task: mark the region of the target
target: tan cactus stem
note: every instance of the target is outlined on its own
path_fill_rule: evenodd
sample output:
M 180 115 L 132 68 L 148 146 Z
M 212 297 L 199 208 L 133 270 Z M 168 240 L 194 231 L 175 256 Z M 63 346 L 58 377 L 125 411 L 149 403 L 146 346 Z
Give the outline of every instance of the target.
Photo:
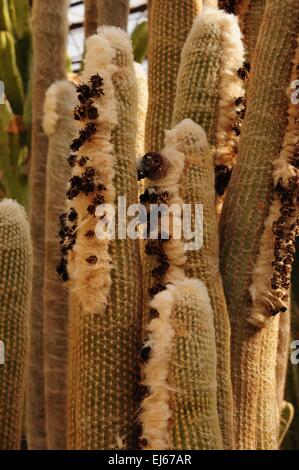
M 154 151 L 158 151 L 162 148 L 164 139 L 164 130 L 171 128 L 172 117 L 176 91 L 176 83 L 182 50 L 187 37 L 191 29 L 194 18 L 200 13 L 202 5 L 202 0 L 187 0 L 183 2 L 180 0 L 152 0 L 150 11 L 148 55 L 149 79 L 149 99 L 146 123 L 146 127 L 145 146 L 146 152 Z
M 44 349 L 45 371 L 45 398 L 47 441 L 48 449 L 66 449 L 66 405 L 68 338 L 68 292 L 58 276 L 56 269 L 60 256 L 60 251 L 58 231 L 58 222 L 60 214 L 65 211 L 65 197 L 66 185 L 71 173 L 67 159 L 70 144 L 75 135 L 76 131 L 73 115 L 73 111 L 76 101 L 75 85 L 65 80 L 55 82 L 46 93 L 45 108 L 43 127 L 49 139 L 49 144 L 47 164 L 46 217 L 45 236 L 45 261 L 44 284 Z
M 237 18 L 221 10 L 205 6 L 201 15 L 196 19 L 183 49 L 181 63 L 178 74 L 177 89 L 173 118 L 173 125 L 186 118 L 190 118 L 205 129 L 210 143 L 215 145 L 216 180 L 215 184 L 218 195 L 223 196 L 236 158 L 237 144 L 241 130 L 241 126 L 245 111 L 244 87 L 241 81 L 248 78 L 248 65 L 244 63 L 244 50 Z
M 173 125 L 188 117 L 203 127 L 207 134 L 210 143 L 215 143 L 219 146 L 217 163 L 227 164 L 226 160 L 230 160 L 230 153 L 224 151 L 226 145 L 233 147 L 227 139 L 231 138 L 233 129 L 236 119 L 236 108 L 235 99 L 240 97 L 240 105 L 242 105 L 241 98 L 245 95 L 241 80 L 238 76 L 238 71 L 242 68 L 244 60 L 244 51 L 241 39 L 241 35 L 236 17 L 225 12 L 214 8 L 205 7 L 202 13 L 194 22 L 192 29 L 184 46 L 178 75 L 177 90 L 173 116 Z
M 85 38 L 87 38 L 92 35 L 96 33 L 98 25 L 98 20 L 97 16 L 98 16 L 97 6 L 98 0 L 84 0 L 84 28 Z
M 148 240 L 146 247 L 148 253 L 157 255 L 159 250 L 161 265 L 160 278 L 163 283 L 153 287 L 151 291 L 152 297 L 150 314 L 154 317 L 148 325 L 149 337 L 145 344 L 141 358 L 146 361 L 145 352 L 150 351 L 148 360 L 143 370 L 142 386 L 147 387 L 147 395 L 142 402 L 140 420 L 142 427 L 141 446 L 145 449 L 222 449 L 222 440 L 217 409 L 216 354 L 215 335 L 213 321 L 213 315 L 207 290 L 203 282 L 195 279 L 186 279 L 184 272 L 186 257 L 184 251 L 184 239 L 175 237 L 175 231 L 181 222 L 181 215 L 173 211 L 171 215 L 171 228 L 168 234 L 170 238 L 166 240 Z M 179 194 L 179 183 L 184 169 L 185 157 L 178 149 L 179 140 L 185 128 L 196 124 L 184 121 L 173 130 L 166 132 L 165 145 L 161 152 L 161 162 L 168 160 L 167 172 L 159 179 L 153 181 L 155 190 L 160 197 L 166 196 L 169 210 L 173 210 L 173 203 L 182 208 L 183 201 Z M 161 214 L 161 228 L 166 215 Z M 156 277 L 157 269 L 151 273 Z
M 232 449 L 234 445 L 233 432 L 233 409 L 232 388 L 230 376 L 231 369 L 230 364 L 230 328 L 228 315 L 219 268 L 219 257 L 218 224 L 215 209 L 214 172 L 213 154 L 208 146 L 205 134 L 199 126 L 189 120 L 184 120 L 181 124 L 178 140 L 178 149 L 184 153 L 188 164 L 180 181 L 180 192 L 185 204 L 190 204 L 194 211 L 194 204 L 202 204 L 203 216 L 203 247 L 186 252 L 187 258 L 185 269 L 187 276 L 201 279 L 207 287 L 214 317 L 217 357 L 217 392 L 218 412 L 222 434 L 224 448 Z
M 70 317 L 70 341 L 68 389 L 67 447 L 71 449 L 83 448 L 81 436 L 85 429 L 83 425 L 87 418 L 81 418 L 82 422 L 78 428 L 78 419 L 81 414 L 81 410 L 78 406 L 78 399 L 83 391 L 78 372 L 79 360 L 83 362 L 80 337 L 83 333 L 83 327 L 85 320 L 92 332 L 93 310 L 102 315 L 108 302 L 108 297 L 111 284 L 111 270 L 110 257 L 108 251 L 108 240 L 100 240 L 95 236 L 95 232 L 97 220 L 92 212 L 89 216 L 86 208 L 93 205 L 94 193 L 79 193 L 69 204 L 76 212 L 72 211 L 73 215 L 77 217 L 76 223 L 70 227 L 69 234 L 65 241 L 68 248 L 69 238 L 76 245 L 68 255 L 68 271 L 67 260 L 63 261 L 60 272 L 66 280 L 70 277 L 70 284 L 69 311 L 73 313 Z M 95 34 L 86 40 L 85 70 L 82 78 L 83 82 L 77 89 L 80 95 L 80 103 L 77 110 L 82 106 L 82 115 L 85 119 L 81 122 L 82 128 L 86 121 L 84 109 L 88 103 L 82 93 L 87 85 L 91 88 L 92 84 L 84 82 L 98 76 L 103 79 L 102 86 L 96 88 L 95 96 L 91 105 L 94 109 L 94 117 L 96 117 L 97 131 L 92 140 L 85 142 L 80 151 L 81 155 L 73 154 L 68 158 L 72 169 L 69 192 L 72 188 L 73 177 L 82 176 L 86 171 L 86 166 L 94 168 L 97 180 L 96 185 L 102 184 L 105 189 L 105 202 L 113 205 L 115 194 L 113 183 L 114 171 L 113 167 L 114 159 L 112 152 L 111 133 L 117 122 L 117 118 L 115 94 L 112 82 L 112 76 L 117 67 L 112 63 L 115 56 L 115 51 L 107 40 Z M 94 255 L 101 260 L 101 265 L 93 265 L 85 261 Z M 68 193 L 68 197 L 75 195 L 78 191 L 74 193 Z
M 282 413 L 285 394 L 288 364 L 289 364 L 290 351 L 291 333 L 291 325 L 290 310 L 281 315 L 279 322 L 279 332 L 277 352 L 276 370 L 277 398 L 279 418 L 281 417 Z
M 236 5 L 235 12 L 238 16 L 242 33 L 244 38 L 244 43 L 246 50 L 246 54 L 247 60 L 252 61 L 254 53 L 255 48 L 257 43 L 259 31 L 261 25 L 266 4 L 266 0 L 239 0 Z
M 28 349 L 28 327 L 32 274 L 32 251 L 29 227 L 24 208 L 13 200 L 3 199 L 0 203 L 0 264 L 1 272 L 0 295 L 0 406 L 0 450 L 19 450 L 21 446 L 22 427 L 25 392 L 26 368 L 26 360 Z
M 26 396 L 26 422 L 28 445 L 30 449 L 46 449 L 44 385 L 43 328 L 43 294 L 44 260 L 45 214 L 46 165 L 48 142 L 42 126 L 44 100 L 46 91 L 53 82 L 65 78 L 67 27 L 67 11 L 69 3 L 67 0 L 55 0 L 51 1 L 37 0 L 33 2 L 32 17 L 33 51 L 34 50 L 32 84 L 32 143 L 30 169 L 31 201 L 30 214 L 30 223 L 33 246 L 33 284 L 30 325 L 30 340 L 28 362 L 29 363 Z
M 74 111 L 79 114 L 82 126 L 79 139 L 73 141 L 72 147 L 76 152 L 73 172 L 84 180 L 71 179 L 68 197 L 72 199 L 69 204 L 77 213 L 74 244 L 68 255 L 71 292 L 70 300 L 71 320 L 70 369 L 68 407 L 68 448 L 81 449 L 135 448 L 137 444 L 137 432 L 136 415 L 138 404 L 137 388 L 139 371 L 137 358 L 140 347 L 140 325 L 139 306 L 141 302 L 140 264 L 137 240 L 121 238 L 116 227 L 116 240 L 100 239 L 100 221 L 110 223 L 98 212 L 117 202 L 116 196 L 126 195 L 127 205 L 138 202 L 135 147 L 137 108 L 137 85 L 134 73 L 132 50 L 126 34 L 118 28 L 101 27 L 97 35 L 89 38 L 86 45 L 86 60 L 82 86 L 78 87 L 80 105 Z M 94 123 L 92 136 L 86 139 L 85 130 L 90 129 L 89 123 Z M 88 158 L 81 168 L 79 163 L 83 157 Z M 84 189 L 84 181 L 88 183 L 88 188 Z M 98 217 L 94 217 L 96 208 Z M 77 152 L 76 143 L 80 146 Z
M 129 0 L 97 0 L 98 22 L 98 26 L 114 26 L 119 27 L 126 31 L 127 30 L 129 10 Z
M 297 45 L 296 41 L 299 28 L 296 1 L 291 0 L 283 4 L 277 0 L 269 0 L 267 3 L 255 50 L 248 90 L 247 107 L 238 157 L 232 176 L 224 203 L 221 221 L 221 271 L 232 328 L 231 350 L 232 364 L 232 377 L 234 396 L 234 420 L 236 449 L 276 449 L 278 433 L 274 423 L 277 423 L 276 394 L 276 377 L 275 370 L 276 356 L 273 352 L 277 347 L 278 319 L 272 319 L 264 330 L 258 330 L 247 322 L 251 307 L 249 288 L 252 280 L 252 272 L 257 261 L 263 232 L 268 215 L 271 201 L 273 168 L 272 163 L 277 157 L 282 146 L 287 127 L 287 111 L 290 103 L 284 91 L 289 85 L 293 60 Z M 276 44 L 275 55 L 270 44 Z M 267 87 L 262 85 L 265 81 L 267 76 Z

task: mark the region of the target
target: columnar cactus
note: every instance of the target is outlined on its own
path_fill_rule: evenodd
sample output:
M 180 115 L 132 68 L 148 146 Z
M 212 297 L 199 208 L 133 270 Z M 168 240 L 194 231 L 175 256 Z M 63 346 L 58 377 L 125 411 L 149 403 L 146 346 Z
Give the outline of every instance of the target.
M 98 24 L 97 11 L 97 6 L 98 0 L 84 0 L 84 26 L 85 38 L 86 38 L 96 33 Z
M 236 158 L 236 145 L 244 112 L 244 91 L 241 78 L 247 77 L 247 64 L 244 65 L 244 52 L 237 18 L 213 7 L 204 7 L 203 12 L 195 21 L 183 49 L 181 62 L 178 74 L 177 89 L 173 117 L 173 125 L 185 118 L 190 118 L 203 127 L 207 134 L 210 144 L 216 144 L 215 162 L 217 166 L 217 174 L 216 187 L 219 194 L 223 194 Z
M 237 108 L 244 106 L 242 82 L 239 75 L 247 70 L 242 68 L 244 55 L 240 31 L 235 17 L 211 7 L 205 7 L 202 13 L 195 21 L 182 52 L 182 58 L 178 76 L 177 91 L 173 119 L 174 124 L 185 118 L 190 118 L 204 127 L 211 142 L 216 144 L 215 160 L 217 172 L 216 188 L 219 194 L 223 194 L 230 171 L 235 161 L 235 145 L 239 130 Z M 188 274 L 204 280 L 208 288 L 215 320 L 217 354 L 218 400 L 218 409 L 224 445 L 225 448 L 233 448 L 233 416 L 232 393 L 230 378 L 230 326 L 218 263 L 219 241 L 217 236 L 218 224 L 215 211 L 215 198 L 214 155 L 210 152 L 206 157 L 206 161 L 201 161 L 187 169 L 181 182 L 182 196 L 185 202 L 192 203 L 199 202 L 203 204 L 204 218 L 204 240 L 203 249 L 189 252 L 186 268 Z M 186 141 L 190 153 L 195 153 L 196 146 L 192 149 L 191 142 Z
M 254 52 L 255 47 L 257 42 L 259 31 L 263 16 L 266 4 L 266 0 L 241 0 L 236 3 L 235 12 L 238 16 L 240 24 L 241 29 L 244 37 L 244 43 L 246 47 L 246 51 L 247 59 L 251 62 Z
M 5 199 L 0 202 L 0 257 L 1 275 L 0 298 L 0 340 L 4 350 L 3 355 L 4 363 L 0 365 L 0 449 L 20 449 L 21 443 L 22 421 L 25 392 L 25 360 L 28 348 L 28 325 L 32 270 L 32 250 L 28 223 L 23 207 L 11 200 Z
M 146 449 L 222 449 L 222 439 L 217 408 L 216 350 L 213 314 L 207 289 L 203 282 L 197 279 L 187 279 L 184 270 L 186 259 L 184 251 L 184 240 L 176 239 L 174 231 L 180 222 L 180 216 L 173 213 L 171 217 L 172 225 L 169 239 L 163 239 L 161 232 L 158 240 L 147 240 L 146 252 L 159 258 L 161 265 L 152 271 L 152 276 L 159 278 L 159 283 L 151 289 L 152 299 L 149 305 L 149 317 L 153 318 L 148 325 L 149 337 L 144 346 L 141 357 L 146 363 L 143 370 L 142 385 L 147 388 L 146 395 L 142 403 L 140 419 L 142 425 L 141 446 Z M 150 195 L 156 194 L 158 201 L 163 200 L 170 208 L 174 203 L 182 207 L 183 201 L 179 194 L 180 182 L 186 161 L 187 166 L 195 155 L 187 151 L 183 144 L 184 137 L 188 131 L 191 139 L 197 140 L 196 155 L 200 155 L 207 150 L 207 142 L 205 134 L 201 128 L 187 119 L 181 123 L 174 129 L 166 133 L 165 145 L 160 154 L 160 162 L 164 164 L 166 171 L 157 171 L 158 179 L 151 173 L 152 185 Z M 142 169 L 148 168 L 149 158 L 155 163 L 158 158 L 156 154 L 144 156 Z
M 290 311 L 280 316 L 279 325 L 279 332 L 277 352 L 276 371 L 277 400 L 278 405 L 278 409 L 279 415 L 281 415 L 283 407 L 285 395 L 285 391 L 287 375 L 287 371 L 289 363 L 290 354 L 291 326 L 291 320 Z
M 46 94 L 43 127 L 49 139 L 49 143 L 47 163 L 45 247 L 44 296 L 43 300 L 44 314 L 44 351 L 45 373 L 45 404 L 47 441 L 48 449 L 66 449 L 66 403 L 68 331 L 68 293 L 62 284 L 56 272 L 56 267 L 59 261 L 60 253 L 58 230 L 59 215 L 65 211 L 65 195 L 66 185 L 70 175 L 70 169 L 66 156 L 69 150 L 69 146 L 76 132 L 73 116 L 73 110 L 76 103 L 76 95 L 74 83 L 66 81 L 56 81 L 48 90 Z
M 98 26 L 114 26 L 119 27 L 126 31 L 127 30 L 129 10 L 129 0 L 97 0 L 97 4 Z
M 151 0 L 149 28 L 148 60 L 149 72 L 149 100 L 146 125 L 145 147 L 147 152 L 152 151 L 158 151 L 163 146 L 164 134 L 164 130 L 171 127 L 172 116 L 176 90 L 176 82 L 180 61 L 180 57 L 182 49 L 195 17 L 200 12 L 202 4 L 202 0 L 187 0 L 183 2 L 180 0 Z
M 218 411 L 224 448 L 232 449 L 234 444 L 233 433 L 233 403 L 232 396 L 230 356 L 230 327 L 228 315 L 219 268 L 219 253 L 218 224 L 215 206 L 214 175 L 214 168 L 213 153 L 209 151 L 201 152 L 202 139 L 196 125 L 188 122 L 182 131 L 178 147 L 185 155 L 188 165 L 180 181 L 181 196 L 186 204 L 194 205 L 199 203 L 203 205 L 203 244 L 201 248 L 186 252 L 187 258 L 185 269 L 187 276 L 199 278 L 205 283 L 209 294 L 214 320 L 217 356 L 217 397 Z
M 141 297 L 141 269 L 137 241 L 129 239 L 105 240 L 98 238 L 95 233 L 98 220 L 95 216 L 96 207 L 116 203 L 118 196 L 125 195 L 128 205 L 138 201 L 135 153 L 137 106 L 137 85 L 134 73 L 132 50 L 126 35 L 119 28 L 99 28 L 99 35 L 88 38 L 83 82 L 78 88 L 80 104 L 74 110 L 81 123 L 80 137 L 74 140 L 71 146 L 74 153 L 69 160 L 74 169 L 67 194 L 69 199 L 69 213 L 74 215 L 74 224 L 68 226 L 65 246 L 69 248 L 68 269 L 64 258 L 60 267 L 63 276 L 70 277 L 71 294 L 70 305 L 70 325 L 71 329 L 68 419 L 68 447 L 75 449 L 106 449 L 118 447 L 131 448 L 137 445 L 136 415 L 138 404 L 137 394 L 138 374 L 138 353 L 140 349 L 140 332 L 141 320 L 139 312 Z
M 50 2 L 42 0 L 37 0 L 33 2 L 32 21 L 34 59 L 32 87 L 32 124 L 33 128 L 32 135 L 32 146 L 30 176 L 31 193 L 30 222 L 33 245 L 34 264 L 33 277 L 32 307 L 30 323 L 31 334 L 28 360 L 29 364 L 27 386 L 27 399 L 26 414 L 28 446 L 32 449 L 46 449 L 46 440 L 45 421 L 43 349 L 43 289 L 44 267 L 45 214 L 46 164 L 48 143 L 47 138 L 42 128 L 43 110 L 45 94 L 50 85 L 56 80 L 65 78 L 67 23 L 67 10 L 69 2 L 65 0 L 54 0 Z
M 221 221 L 221 269 L 232 329 L 232 378 L 234 389 L 235 427 L 236 449 L 272 449 L 277 447 L 277 434 L 274 423 L 277 422 L 276 406 L 275 368 L 276 356 L 273 352 L 277 339 L 278 319 L 271 319 L 267 327 L 260 331 L 247 323 L 247 318 L 251 309 L 249 290 L 253 268 L 257 258 L 265 222 L 269 209 L 272 190 L 271 185 L 273 170 L 272 163 L 278 156 L 287 127 L 287 112 L 290 101 L 284 92 L 290 83 L 292 64 L 297 44 L 296 42 L 299 26 L 296 1 L 289 0 L 285 5 L 276 0 L 266 1 L 266 7 L 252 63 L 252 73 L 248 89 L 247 110 L 243 127 L 240 147 L 237 161 L 224 203 Z M 272 44 L 277 44 L 273 55 Z M 271 357 L 268 355 L 271 347 Z

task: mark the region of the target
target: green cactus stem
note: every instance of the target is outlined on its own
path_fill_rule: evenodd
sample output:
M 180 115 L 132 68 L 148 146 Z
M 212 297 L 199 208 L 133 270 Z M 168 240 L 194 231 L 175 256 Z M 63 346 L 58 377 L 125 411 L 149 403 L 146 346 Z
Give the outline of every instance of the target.
M 1 276 L 0 299 L 0 339 L 3 349 L 4 363 L 0 365 L 0 449 L 4 450 L 21 449 L 22 420 L 25 392 L 25 363 L 28 346 L 28 323 L 31 288 L 32 266 L 32 252 L 28 221 L 24 209 L 13 200 L 3 199 L 0 203 L 0 254 Z
M 148 85 L 149 87 L 149 100 L 146 125 L 145 147 L 147 152 L 152 151 L 158 151 L 163 146 L 164 136 L 164 130 L 171 127 L 172 118 L 176 89 L 176 82 L 180 61 L 181 51 L 192 26 L 193 20 L 200 13 L 202 4 L 201 0 L 187 0 L 183 2 L 180 0 L 152 0 L 150 10 L 148 55 L 149 79 Z

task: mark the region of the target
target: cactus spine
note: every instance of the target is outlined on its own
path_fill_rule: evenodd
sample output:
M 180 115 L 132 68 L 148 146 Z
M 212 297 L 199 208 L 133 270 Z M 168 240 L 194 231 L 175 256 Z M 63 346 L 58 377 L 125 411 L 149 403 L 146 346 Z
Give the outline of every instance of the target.
M 172 116 L 176 90 L 176 80 L 180 62 L 181 51 L 192 25 L 194 19 L 201 9 L 201 0 L 187 0 L 183 2 L 179 0 L 152 0 L 150 10 L 148 55 L 149 65 L 149 99 L 146 124 L 146 130 L 145 145 L 146 151 L 158 151 L 163 146 L 164 136 L 164 130 L 171 127 Z
M 54 0 L 50 2 L 37 0 L 33 3 L 32 20 L 34 60 L 32 86 L 32 104 L 33 108 L 32 113 L 32 146 L 30 176 L 31 193 L 30 222 L 32 235 L 34 263 L 33 278 L 32 307 L 30 323 L 31 337 L 29 351 L 29 364 L 27 386 L 27 410 L 26 415 L 28 444 L 30 449 L 45 449 L 46 445 L 44 389 L 44 379 L 43 366 L 44 362 L 43 349 L 43 289 L 44 267 L 45 215 L 46 162 L 48 145 L 47 138 L 42 129 L 43 109 L 46 90 L 54 81 L 65 77 L 65 62 L 67 27 L 67 16 L 68 0 Z
M 24 209 L 13 200 L 3 199 L 0 204 L 0 258 L 1 272 L 0 303 L 1 307 L 0 318 L 0 338 L 4 346 L 4 364 L 0 364 L 0 448 L 5 450 L 14 449 L 20 449 L 22 428 L 22 419 L 25 391 L 25 360 L 28 348 L 28 324 L 32 269 L 32 252 L 29 228 Z
M 49 143 L 47 163 L 45 249 L 44 294 L 44 334 L 45 390 L 46 425 L 48 449 L 66 449 L 66 397 L 67 375 L 68 303 L 68 293 L 59 279 L 56 270 L 60 255 L 58 232 L 58 216 L 65 211 L 65 190 L 70 173 L 70 169 L 66 156 L 69 150 L 69 146 L 76 133 L 73 117 L 73 111 L 76 100 L 75 85 L 67 81 L 59 81 L 50 86 L 46 94 L 44 119 L 43 124 L 44 130 L 49 139 Z
M 243 127 L 241 143 L 238 158 L 224 204 L 221 222 L 221 269 L 232 329 L 232 378 L 234 387 L 235 423 L 236 446 L 238 449 L 273 448 L 277 447 L 276 436 L 272 424 L 277 417 L 275 407 L 276 402 L 275 377 L 275 357 L 271 363 L 266 361 L 265 354 L 270 344 L 276 349 L 274 344 L 277 336 L 277 319 L 272 320 L 272 325 L 262 331 L 258 331 L 247 323 L 246 318 L 250 310 L 249 286 L 251 281 L 251 273 L 258 254 L 259 243 L 269 208 L 270 185 L 272 174 L 272 162 L 277 157 L 286 129 L 286 118 L 288 106 L 288 100 L 285 94 L 291 75 L 291 65 L 295 50 L 299 25 L 296 5 L 296 1 L 289 1 L 286 5 L 275 0 L 267 2 L 253 61 L 253 70 L 248 89 L 248 106 Z M 272 404 L 271 412 L 264 413 L 262 403 Z M 278 44 L 274 55 L 270 53 L 269 43 Z M 256 434 L 257 424 L 262 435 L 268 428 L 270 432 L 268 437 Z M 266 376 L 263 364 L 270 366 Z M 262 86 L 267 76 L 267 86 Z M 252 168 L 260 170 L 252 174 Z
M 135 447 L 137 440 L 135 422 L 137 408 L 136 389 L 138 381 L 138 364 L 136 360 L 140 346 L 140 321 L 138 309 L 141 291 L 140 281 L 140 262 L 137 242 L 130 239 L 119 239 L 110 243 L 106 240 L 99 240 L 94 233 L 97 219 L 87 213 L 87 207 L 96 195 L 92 192 L 86 196 L 79 194 L 70 202 L 78 214 L 75 246 L 69 257 L 72 291 L 70 308 L 77 303 L 76 311 L 71 313 L 71 349 L 69 415 L 69 448 L 85 449 L 107 449 L 121 445 L 127 448 Z M 82 146 L 78 156 L 85 155 L 89 158 L 85 171 L 94 167 L 96 178 L 100 178 L 106 189 L 103 188 L 103 202 L 112 204 L 117 196 L 126 195 L 127 204 L 138 201 L 135 156 L 137 105 L 137 84 L 135 79 L 132 52 L 126 35 L 120 29 L 103 27 L 99 29 L 99 35 L 91 37 L 87 42 L 86 62 L 83 80 L 87 82 L 96 74 L 103 79 L 102 84 L 104 94 L 95 100 L 98 111 L 94 136 Z M 74 171 L 79 174 L 75 166 Z

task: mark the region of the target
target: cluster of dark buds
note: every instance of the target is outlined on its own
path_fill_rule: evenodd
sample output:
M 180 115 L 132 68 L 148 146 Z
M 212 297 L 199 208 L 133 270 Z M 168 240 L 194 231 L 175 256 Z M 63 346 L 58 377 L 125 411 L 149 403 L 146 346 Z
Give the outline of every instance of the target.
M 236 106 L 237 107 L 236 112 L 236 120 L 232 128 L 233 131 L 237 137 L 239 137 L 241 133 L 241 129 L 242 123 L 244 119 L 246 110 L 246 98 L 244 97 L 239 97 L 234 100 L 235 107 Z
M 248 80 L 250 69 L 250 64 L 248 62 L 244 62 L 242 67 L 240 67 L 237 71 L 238 76 L 242 81 L 246 82 Z
M 167 173 L 169 167 L 169 163 L 168 159 L 164 157 L 164 156 L 157 152 L 151 152 L 144 155 L 140 161 L 138 168 L 138 180 L 142 179 L 147 178 L 151 180 L 157 180 L 165 177 Z
M 103 88 L 103 78 L 98 74 L 91 76 L 89 80 L 89 84 L 87 84 L 83 83 L 77 86 L 76 90 L 78 94 L 78 98 L 81 103 L 85 103 L 86 102 L 93 98 L 97 98 L 103 95 L 104 95 Z
M 81 193 L 87 195 L 95 190 L 95 184 L 94 179 L 95 175 L 95 171 L 93 167 L 86 167 L 85 171 L 83 172 L 82 176 L 78 175 L 72 176 L 69 182 L 70 183 L 70 187 L 67 192 L 67 197 L 71 200 L 76 197 Z
M 162 203 L 166 204 L 169 200 L 169 196 L 168 192 L 164 192 L 158 193 L 154 187 L 150 187 L 146 189 L 144 193 L 140 195 L 139 199 L 140 203 L 144 205 L 149 204 L 162 204 Z
M 299 217 L 295 218 L 298 213 L 298 185 L 297 176 L 289 178 L 287 188 L 283 183 L 281 178 L 274 189 L 275 194 L 279 199 L 281 204 L 279 217 L 272 225 L 272 231 L 275 236 L 274 253 L 274 259 L 272 263 L 274 273 L 271 279 L 271 289 L 276 298 L 280 300 L 279 305 L 271 307 L 271 314 L 274 315 L 287 310 L 286 306 L 281 304 L 288 302 L 288 290 L 290 290 L 292 266 L 296 250 L 295 246 L 296 238 L 299 233 Z
M 230 169 L 225 165 L 216 165 L 215 170 L 215 188 L 216 192 L 219 196 L 223 195 L 228 184 L 231 176 L 232 170 Z
M 99 116 L 98 110 L 97 109 L 94 105 L 94 104 L 93 100 L 88 100 L 84 103 L 82 103 L 75 107 L 74 112 L 74 119 L 78 121 L 88 120 L 96 120 Z
M 67 160 L 68 160 L 68 162 L 71 167 L 75 167 L 76 163 L 77 164 L 81 167 L 82 167 L 86 164 L 89 159 L 89 157 L 87 156 L 81 156 L 78 160 L 76 155 L 73 154 L 69 156 Z
M 71 150 L 74 152 L 78 152 L 82 145 L 87 141 L 91 139 L 91 138 L 96 132 L 97 127 L 95 123 L 89 122 L 88 122 L 84 128 L 79 130 L 79 137 L 75 138 L 72 142 L 70 146 Z
M 61 250 L 62 256 L 59 264 L 57 267 L 57 273 L 61 276 L 62 280 L 67 281 L 69 277 L 67 269 L 67 254 L 69 250 L 72 250 L 76 240 L 76 230 L 77 226 L 76 222 L 78 217 L 78 215 L 75 209 L 71 208 L 69 212 L 65 213 L 60 216 L 60 226 L 59 233 Z M 70 225 L 71 222 L 74 222 L 74 224 Z
M 218 4 L 220 9 L 224 9 L 226 11 L 231 14 L 234 14 L 235 12 L 235 0 L 219 0 L 219 2 Z

